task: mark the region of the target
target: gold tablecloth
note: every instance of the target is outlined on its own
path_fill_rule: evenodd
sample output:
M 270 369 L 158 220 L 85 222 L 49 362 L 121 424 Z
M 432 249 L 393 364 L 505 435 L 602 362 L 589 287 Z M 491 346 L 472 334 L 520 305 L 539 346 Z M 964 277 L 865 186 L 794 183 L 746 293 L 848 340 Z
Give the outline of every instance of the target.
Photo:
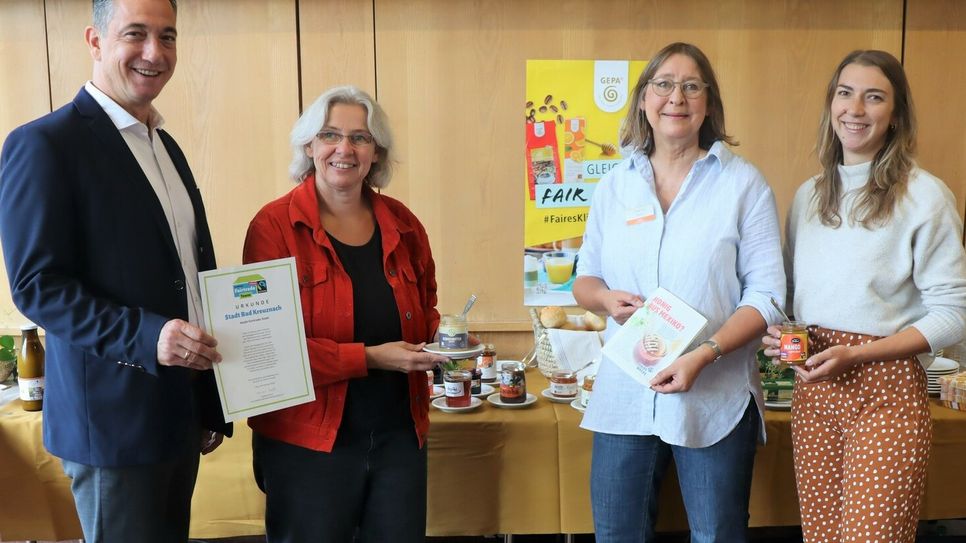
M 429 445 L 428 535 L 465 535 L 503 533 L 592 533 L 588 477 L 592 434 L 578 428 L 581 415 L 567 404 L 553 404 L 538 395 L 548 384 L 534 371 L 528 372 L 529 390 L 539 398 L 535 405 L 519 410 L 503 410 L 485 403 L 478 411 L 448 415 L 432 409 Z M 23 412 L 18 400 L 0 408 L 0 540 L 34 539 L 61 540 L 81 537 L 67 479 L 58 460 L 48 454 L 41 444 L 41 414 Z M 250 432 L 244 424 L 236 424 L 236 436 L 202 460 L 192 508 L 192 537 L 205 538 L 263 534 L 264 498 L 252 480 Z M 966 414 L 944 408 L 934 402 L 931 407 L 934 424 L 934 439 L 921 517 L 925 519 L 966 517 L 966 421 Z M 755 526 L 796 525 L 799 521 L 792 466 L 789 413 L 767 411 L 768 444 L 757 451 L 752 492 L 750 525 Z M 673 472 L 663 488 L 659 529 L 686 529 L 685 515 Z

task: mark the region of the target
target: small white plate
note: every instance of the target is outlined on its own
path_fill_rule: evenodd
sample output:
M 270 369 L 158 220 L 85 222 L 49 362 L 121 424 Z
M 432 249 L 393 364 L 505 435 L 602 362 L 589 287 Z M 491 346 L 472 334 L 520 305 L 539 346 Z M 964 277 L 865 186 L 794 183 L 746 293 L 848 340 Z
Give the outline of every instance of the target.
M 571 407 L 582 413 L 585 412 L 586 408 L 581 405 L 580 400 L 579 398 L 571 401 L 570 404 Z
M 482 405 L 482 400 L 474 397 L 472 398 L 469 406 L 465 407 L 451 407 L 447 406 L 445 397 L 441 397 L 432 401 L 432 405 L 438 409 L 446 413 L 457 413 L 474 410 Z
M 481 384 L 481 392 L 472 394 L 475 398 L 484 398 L 498 391 L 494 387 L 488 384 Z
M 571 403 L 574 399 L 573 397 L 565 398 L 554 396 L 551 392 L 550 388 L 542 390 L 541 395 L 546 398 L 550 401 L 556 403 Z
M 502 402 L 499 394 L 493 394 L 487 397 L 488 402 L 497 407 L 512 409 L 518 409 L 526 407 L 535 403 L 537 400 L 536 395 L 528 393 L 526 399 L 523 403 L 512 404 Z
M 764 402 L 767 409 L 779 411 L 789 411 L 791 408 L 791 401 L 790 400 L 786 401 L 766 401 Z
M 485 345 L 481 344 L 461 350 L 445 350 L 441 348 L 438 342 L 434 342 L 424 346 L 423 351 L 433 354 L 446 356 L 452 359 L 469 358 L 474 357 L 482 353 Z
M 958 372 L 959 368 L 959 364 L 955 361 L 947 358 L 939 357 L 935 357 L 934 361 L 926 370 L 927 373 L 940 374 Z
M 433 385 L 433 392 L 429 399 L 434 399 L 443 396 L 445 392 L 445 389 L 443 385 Z

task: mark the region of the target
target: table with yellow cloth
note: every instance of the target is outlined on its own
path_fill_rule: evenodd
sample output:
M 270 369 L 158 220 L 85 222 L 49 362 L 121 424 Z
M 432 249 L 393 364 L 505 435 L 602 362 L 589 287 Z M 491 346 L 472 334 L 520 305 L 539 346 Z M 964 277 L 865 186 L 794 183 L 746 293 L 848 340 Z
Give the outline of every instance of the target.
M 471 535 L 501 533 L 588 533 L 593 531 L 589 499 L 590 433 L 578 427 L 581 414 L 566 404 L 553 404 L 538 395 L 548 384 L 536 371 L 527 372 L 529 390 L 539 398 L 535 405 L 519 410 L 503 410 L 487 404 L 469 413 L 445 414 L 432 409 L 429 443 L 428 535 Z M 58 540 L 82 537 L 66 478 L 57 459 L 46 453 L 41 442 L 41 414 L 23 412 L 18 400 L 0 408 L 0 540 L 37 539 Z M 236 424 L 236 436 L 202 460 L 192 506 L 191 537 L 206 538 L 263 534 L 264 497 L 252 481 L 250 431 L 244 424 Z M 769 444 L 759 448 L 756 459 L 751 501 L 751 526 L 796 525 L 799 521 L 792 464 L 789 413 L 768 411 L 765 416 Z M 925 519 L 966 517 L 966 413 L 949 410 L 933 402 L 934 439 L 921 517 Z M 659 529 L 671 530 L 687 528 L 675 477 L 668 475 L 662 494 Z

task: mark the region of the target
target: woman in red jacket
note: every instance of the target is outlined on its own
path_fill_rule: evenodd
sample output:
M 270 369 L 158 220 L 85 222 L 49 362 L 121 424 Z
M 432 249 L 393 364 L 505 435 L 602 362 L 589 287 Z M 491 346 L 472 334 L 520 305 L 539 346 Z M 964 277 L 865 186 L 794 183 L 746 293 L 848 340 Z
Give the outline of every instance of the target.
M 244 247 L 245 263 L 295 256 L 298 269 L 301 299 L 316 397 L 316 401 L 252 418 L 255 480 L 266 494 L 266 531 L 269 542 L 350 542 L 356 534 L 362 541 L 424 541 L 426 502 L 426 452 L 424 447 L 428 424 L 428 396 L 425 371 L 446 358 L 422 352 L 423 345 L 433 337 L 438 325 L 435 269 L 426 233 L 420 222 L 401 202 L 375 192 L 390 183 L 392 160 L 392 139 L 385 113 L 369 95 L 354 87 L 336 87 L 322 94 L 297 121 L 290 136 L 294 155 L 289 175 L 300 184 L 292 191 L 262 208 L 251 222 Z

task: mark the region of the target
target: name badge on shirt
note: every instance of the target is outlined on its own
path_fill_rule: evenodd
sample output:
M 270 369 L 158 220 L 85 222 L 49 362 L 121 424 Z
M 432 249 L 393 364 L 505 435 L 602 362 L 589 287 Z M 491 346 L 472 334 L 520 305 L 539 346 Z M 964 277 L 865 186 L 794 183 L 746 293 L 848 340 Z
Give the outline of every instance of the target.
M 653 205 L 649 205 L 640 208 L 630 209 L 625 212 L 626 224 L 630 226 L 652 221 L 656 218 L 654 211 Z

